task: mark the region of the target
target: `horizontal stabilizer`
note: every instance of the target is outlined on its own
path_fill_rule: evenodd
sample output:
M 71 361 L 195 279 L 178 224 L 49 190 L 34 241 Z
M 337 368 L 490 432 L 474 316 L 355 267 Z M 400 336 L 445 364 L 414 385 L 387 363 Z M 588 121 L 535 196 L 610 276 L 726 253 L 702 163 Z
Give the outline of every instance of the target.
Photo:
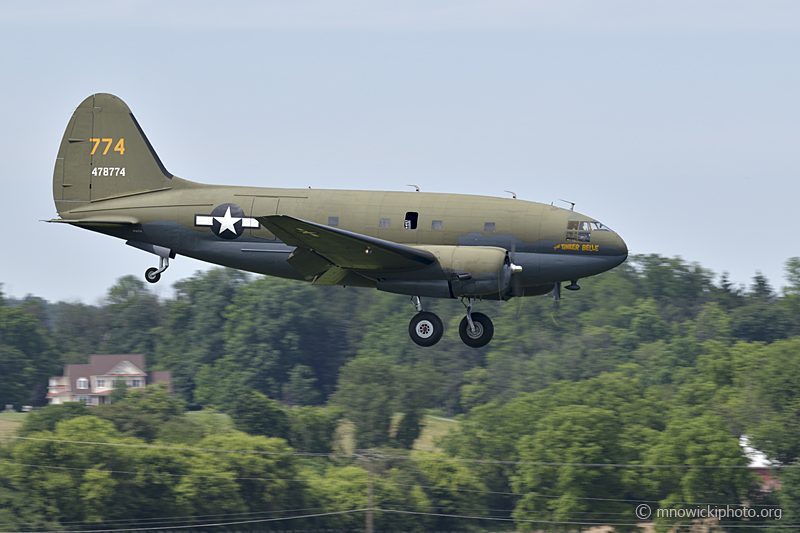
M 79 226 L 104 225 L 135 225 L 139 224 L 139 220 L 137 218 L 130 216 L 105 216 L 101 218 L 66 219 L 55 219 L 47 220 L 44 222 L 55 223 L 62 223 Z

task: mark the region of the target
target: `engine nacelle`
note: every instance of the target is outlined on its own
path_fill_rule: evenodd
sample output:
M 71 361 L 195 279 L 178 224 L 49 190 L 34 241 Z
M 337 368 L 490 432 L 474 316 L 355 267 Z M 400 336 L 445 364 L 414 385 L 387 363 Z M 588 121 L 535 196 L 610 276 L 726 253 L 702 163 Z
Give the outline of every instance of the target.
M 437 258 L 439 266 L 447 276 L 453 296 L 457 297 L 466 295 L 477 296 L 503 292 L 509 287 L 512 271 L 511 262 L 505 249 L 497 247 L 475 246 L 420 246 L 424 249 L 434 254 Z
M 438 261 L 427 268 L 424 274 L 428 279 L 411 278 L 405 277 L 401 279 L 377 279 L 377 290 L 396 293 L 441 298 L 467 296 L 494 296 L 498 298 L 508 290 L 513 272 L 520 268 L 512 265 L 507 250 L 498 247 L 468 246 L 427 245 L 416 247 L 433 253 Z

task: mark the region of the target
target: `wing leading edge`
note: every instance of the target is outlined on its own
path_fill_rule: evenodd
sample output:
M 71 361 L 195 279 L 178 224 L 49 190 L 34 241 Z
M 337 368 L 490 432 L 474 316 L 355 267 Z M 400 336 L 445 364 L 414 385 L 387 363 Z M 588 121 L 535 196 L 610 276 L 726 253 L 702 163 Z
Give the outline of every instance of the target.
M 289 259 L 290 264 L 307 278 L 315 278 L 314 283 L 318 284 L 333 285 L 345 277 L 349 270 L 381 272 L 399 271 L 419 269 L 434 263 L 437 259 L 431 252 L 376 238 L 302 220 L 285 215 L 269 215 L 255 218 L 286 244 L 297 248 Z

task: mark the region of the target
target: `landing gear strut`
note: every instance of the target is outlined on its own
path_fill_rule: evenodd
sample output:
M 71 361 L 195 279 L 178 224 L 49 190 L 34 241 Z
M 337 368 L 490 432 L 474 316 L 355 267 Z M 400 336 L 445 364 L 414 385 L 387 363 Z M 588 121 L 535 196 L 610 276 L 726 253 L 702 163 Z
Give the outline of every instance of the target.
M 159 256 L 159 267 L 157 268 L 153 267 L 147 270 L 144 276 L 146 281 L 150 283 L 157 283 L 160 279 L 162 271 L 163 272 L 168 268 L 169 264 L 169 256 Z
M 459 324 L 459 335 L 463 342 L 469 346 L 475 348 L 482 347 L 489 343 L 492 339 L 494 330 L 492 321 L 489 317 L 482 313 L 476 312 L 472 313 L 472 299 L 467 297 L 466 311 L 466 315 Z
M 417 344 L 424 347 L 429 347 L 435 345 L 441 338 L 443 334 L 443 324 L 440 318 L 436 314 L 429 312 L 424 312 L 421 302 L 418 296 L 412 296 L 411 300 L 418 312 L 411 320 L 409 326 L 409 334 L 412 340 Z

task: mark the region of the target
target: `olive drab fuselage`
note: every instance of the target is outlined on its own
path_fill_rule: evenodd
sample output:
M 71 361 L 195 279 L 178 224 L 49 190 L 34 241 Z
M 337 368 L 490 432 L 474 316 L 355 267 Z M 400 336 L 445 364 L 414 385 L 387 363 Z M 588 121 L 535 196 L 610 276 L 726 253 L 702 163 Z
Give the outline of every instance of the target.
M 54 220 L 124 239 L 128 244 L 160 256 L 163 265 L 152 279 L 160 276 L 170 258 L 180 255 L 247 271 L 329 285 L 359 286 L 422 297 L 506 299 L 549 292 L 560 283 L 598 274 L 621 264 L 628 257 L 624 240 L 596 219 L 556 206 L 514 199 L 454 194 L 204 185 L 178 178 L 167 171 L 127 106 L 113 95 L 97 94 L 86 99 L 75 111 L 59 148 L 53 180 L 53 195 L 60 219 Z M 480 327 L 467 315 L 468 333 Z M 432 325 L 422 323 L 423 334 Z

